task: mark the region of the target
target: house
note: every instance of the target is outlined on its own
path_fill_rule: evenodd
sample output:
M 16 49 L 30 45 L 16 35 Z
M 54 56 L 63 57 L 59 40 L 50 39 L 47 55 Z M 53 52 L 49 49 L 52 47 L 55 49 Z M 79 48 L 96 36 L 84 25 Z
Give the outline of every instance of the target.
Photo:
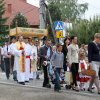
M 4 16 L 4 17 L 8 17 L 8 19 L 6 23 L 6 25 L 10 25 L 12 21 L 12 20 L 19 12 L 23 14 L 27 19 L 28 22 L 31 27 L 39 27 L 39 8 L 28 3 L 27 4 L 27 0 L 4 0 L 5 2 L 5 6 L 6 10 Z

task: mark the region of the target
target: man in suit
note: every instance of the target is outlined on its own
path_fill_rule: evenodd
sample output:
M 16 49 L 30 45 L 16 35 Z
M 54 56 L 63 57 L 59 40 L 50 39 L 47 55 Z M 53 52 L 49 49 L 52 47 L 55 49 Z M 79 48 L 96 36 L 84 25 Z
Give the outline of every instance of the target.
M 53 53 L 52 51 L 51 44 L 51 40 L 48 39 L 47 38 L 44 46 L 40 48 L 39 53 L 40 54 L 38 54 L 41 59 L 42 67 L 43 67 L 44 77 L 43 87 L 51 88 L 50 87 L 49 80 L 47 68 L 48 64 L 46 63 L 51 60 L 50 59 Z

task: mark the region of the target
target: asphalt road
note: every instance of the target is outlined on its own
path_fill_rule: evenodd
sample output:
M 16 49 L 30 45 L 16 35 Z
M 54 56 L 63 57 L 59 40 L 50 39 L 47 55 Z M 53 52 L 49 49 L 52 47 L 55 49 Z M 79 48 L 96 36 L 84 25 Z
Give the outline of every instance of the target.
M 48 89 L 42 88 L 43 77 L 41 74 L 40 80 L 34 80 L 29 82 L 31 83 L 27 83 L 25 86 L 17 84 L 17 82 L 14 82 L 12 78 L 12 75 L 9 80 L 7 80 L 4 73 L 0 73 L 0 100 L 86 100 L 84 99 L 89 100 L 98 100 L 100 99 L 100 95 L 98 95 L 96 91 L 98 90 L 93 90 L 96 92 L 92 94 L 86 91 L 82 92 L 84 91 L 77 92 L 70 90 L 66 90 L 65 87 L 62 87 L 62 89 L 61 93 L 57 93 L 53 91 L 53 86 L 53 84 L 51 89 Z
M 100 98 L 100 96 L 98 95 L 90 94 L 86 95 L 88 94 L 83 94 L 70 91 L 61 91 L 61 93 L 57 93 L 52 90 L 53 89 L 38 88 L 27 87 L 23 86 L 24 87 L 20 86 L 10 85 L 4 84 L 0 84 L 0 100 L 86 100 L 84 99 L 89 100 L 99 100 Z

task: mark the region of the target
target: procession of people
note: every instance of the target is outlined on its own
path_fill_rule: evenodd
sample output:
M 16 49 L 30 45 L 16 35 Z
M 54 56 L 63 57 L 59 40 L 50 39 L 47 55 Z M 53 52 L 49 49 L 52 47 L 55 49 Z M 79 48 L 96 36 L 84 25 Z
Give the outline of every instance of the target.
M 32 43 L 32 46 L 29 42 L 29 38 L 27 37 L 23 38 L 23 36 L 19 36 L 16 38 L 17 37 L 12 37 L 11 39 L 12 43 L 10 45 L 9 41 L 6 41 L 3 47 L 2 49 L 1 47 L 1 53 L 2 59 L 1 63 L 2 62 L 4 61 L 4 65 L 2 71 L 4 71 L 6 74 L 7 79 L 11 78 L 10 77 L 10 74 L 13 74 L 13 78 L 15 82 L 16 81 L 20 84 L 25 85 L 25 82 L 29 82 L 29 78 L 30 79 L 34 80 L 32 79 L 36 78 L 37 70 L 37 48 L 34 43 L 33 45 Z
M 94 36 L 94 38 L 93 42 L 90 42 L 89 45 L 82 44 L 80 48 L 79 49 L 78 41 L 78 37 L 76 36 L 66 37 L 64 40 L 64 44 L 60 44 L 60 43 L 53 45 L 51 40 L 49 39 L 47 39 L 45 40 L 43 45 L 40 45 L 39 41 L 38 39 L 32 40 L 30 42 L 30 38 L 28 37 L 24 37 L 21 35 L 20 35 L 17 37 L 13 37 L 9 40 L 11 41 L 6 41 L 4 45 L 0 48 L 1 60 L 1 70 L 6 73 L 6 78 L 9 79 L 11 74 L 13 75 L 13 80 L 17 82 L 18 84 L 25 85 L 25 83 L 30 82 L 30 80 L 39 79 L 40 79 L 39 76 L 38 70 L 42 70 L 44 75 L 43 85 L 42 86 L 46 88 L 51 88 L 51 84 L 54 84 L 54 91 L 59 92 L 61 89 L 61 83 L 64 83 L 64 81 L 67 85 L 65 78 L 65 76 L 67 80 L 68 77 L 66 77 L 66 72 L 70 72 L 72 75 L 72 80 L 73 80 L 70 85 L 71 89 L 78 92 L 86 90 L 85 84 L 86 82 L 90 82 L 89 87 L 86 89 L 91 93 L 93 92 L 92 89 L 94 83 L 97 88 L 98 92 L 99 95 L 100 93 L 100 88 L 99 84 L 100 74 L 100 33 L 96 33 Z M 86 70 L 91 70 L 93 71 L 89 73 L 91 74 L 92 72 L 92 75 L 84 74 Z

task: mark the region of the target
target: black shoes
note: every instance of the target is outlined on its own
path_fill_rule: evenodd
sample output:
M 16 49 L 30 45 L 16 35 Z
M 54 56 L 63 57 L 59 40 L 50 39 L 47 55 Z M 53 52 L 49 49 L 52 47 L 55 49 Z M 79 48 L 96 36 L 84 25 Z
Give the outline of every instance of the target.
M 33 80 L 33 78 L 31 78 L 28 80 Z
M 46 88 L 51 88 L 51 85 L 49 84 L 45 85 L 42 86 Z
M 55 92 L 60 92 L 60 90 L 58 89 L 54 89 Z
M 29 81 L 26 81 L 24 82 L 29 83 Z
M 40 80 L 39 75 L 37 75 L 36 78 L 37 79 L 39 80 L 39 78 Z
M 100 95 L 100 90 L 98 90 L 98 94 Z
M 19 81 L 17 79 L 13 78 L 14 81 Z
M 100 96 L 100 91 L 98 93 Z
M 71 85 L 66 85 L 65 88 L 67 89 L 71 89 Z
M 7 77 L 7 80 L 9 80 L 9 77 Z
M 47 88 L 51 88 L 51 85 L 49 84 L 46 85 Z
M 19 84 L 24 85 L 25 85 L 25 82 L 18 82 Z
M 88 91 L 91 93 L 95 93 L 92 91 L 93 90 L 88 88 L 87 92 Z
M 11 77 L 7 76 L 7 80 L 9 80 L 9 78 Z
M 61 87 L 57 88 L 54 87 L 54 91 L 57 92 L 61 92 Z

